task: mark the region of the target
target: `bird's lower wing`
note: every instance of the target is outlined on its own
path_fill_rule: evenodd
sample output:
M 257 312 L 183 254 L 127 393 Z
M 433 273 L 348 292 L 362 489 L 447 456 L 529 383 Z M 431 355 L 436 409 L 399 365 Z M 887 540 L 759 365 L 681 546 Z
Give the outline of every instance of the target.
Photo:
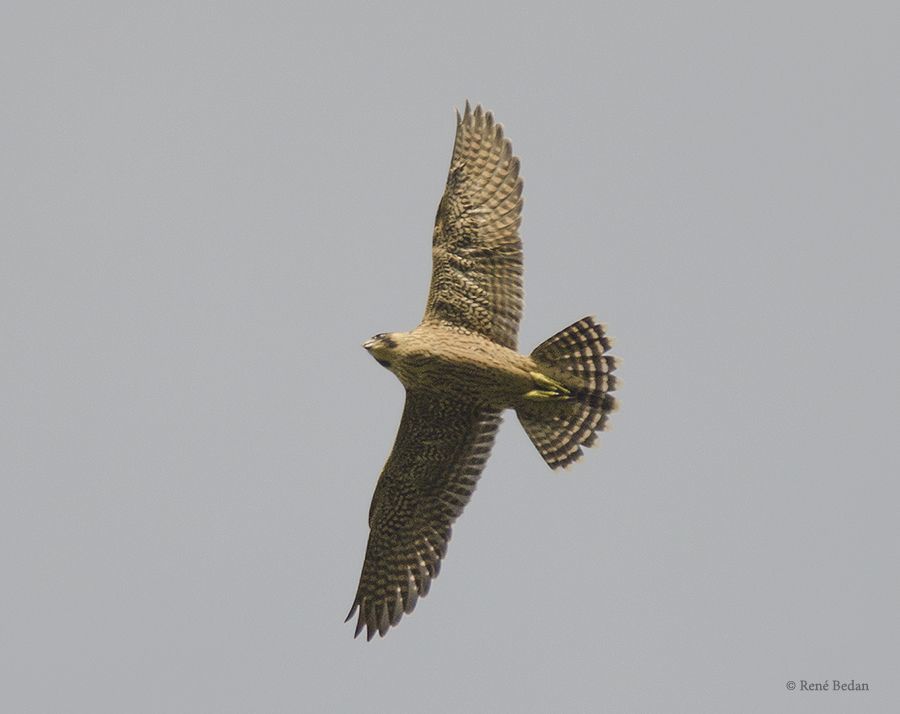
M 437 576 L 450 536 L 452 524 L 468 502 L 490 452 L 500 420 L 500 413 L 470 403 L 437 398 L 430 394 L 407 392 L 405 408 L 394 446 L 377 483 L 369 514 L 370 535 L 356 598 L 347 619 L 359 610 L 355 634 L 367 627 L 367 640 L 377 632 L 382 636 L 406 614 L 412 611 L 419 597 L 427 594 L 432 579 Z

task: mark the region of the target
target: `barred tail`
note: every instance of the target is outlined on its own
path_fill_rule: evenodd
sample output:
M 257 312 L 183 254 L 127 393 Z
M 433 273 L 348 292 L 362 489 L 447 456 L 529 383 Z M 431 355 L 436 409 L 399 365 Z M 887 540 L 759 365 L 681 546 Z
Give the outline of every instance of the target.
M 594 317 L 586 317 L 563 330 L 541 344 L 530 355 L 542 371 L 541 375 L 562 388 L 558 393 L 540 392 L 540 398 L 527 399 L 517 410 L 518 417 L 531 440 L 551 468 L 566 467 L 582 456 L 581 446 L 590 447 L 596 442 L 596 432 L 605 430 L 609 412 L 616 410 L 616 399 L 610 394 L 616 390 L 617 381 L 613 373 L 618 363 L 616 358 L 605 353 L 612 347 L 612 340 L 605 334 L 605 326 L 595 321 Z

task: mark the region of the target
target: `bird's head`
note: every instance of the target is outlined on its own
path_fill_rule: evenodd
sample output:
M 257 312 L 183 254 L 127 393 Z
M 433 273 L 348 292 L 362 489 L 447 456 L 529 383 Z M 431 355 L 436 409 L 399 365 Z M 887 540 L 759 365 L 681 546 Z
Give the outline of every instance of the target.
M 374 357 L 379 364 L 389 369 L 396 353 L 398 342 L 394 333 L 379 333 L 363 343 L 363 347 Z

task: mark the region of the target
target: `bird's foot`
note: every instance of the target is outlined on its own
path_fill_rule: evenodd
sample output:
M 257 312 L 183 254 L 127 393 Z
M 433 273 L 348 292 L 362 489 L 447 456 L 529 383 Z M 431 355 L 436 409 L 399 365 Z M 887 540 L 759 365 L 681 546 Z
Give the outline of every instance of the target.
M 531 372 L 530 375 L 534 383 L 537 388 L 531 390 L 524 395 L 524 399 L 534 400 L 565 399 L 571 396 L 570 390 L 558 382 L 539 372 Z

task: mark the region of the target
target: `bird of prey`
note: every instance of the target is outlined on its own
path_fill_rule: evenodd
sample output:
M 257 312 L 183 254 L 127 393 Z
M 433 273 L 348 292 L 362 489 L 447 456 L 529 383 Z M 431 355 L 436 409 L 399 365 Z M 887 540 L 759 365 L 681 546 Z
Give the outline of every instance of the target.
M 517 352 L 517 334 L 522 308 L 522 248 L 518 231 L 522 206 L 520 165 L 493 114 L 466 104 L 463 117 L 457 112 L 456 134 L 446 187 L 437 210 L 432 243 L 432 277 L 424 317 L 413 331 L 377 334 L 362 345 L 382 365 L 394 373 L 406 389 L 405 406 L 395 443 L 376 485 L 368 517 L 370 533 L 358 590 L 347 620 L 359 611 L 355 637 L 366 627 L 367 639 L 384 634 L 427 593 L 446 553 L 452 525 L 470 499 L 493 444 L 503 410 L 513 408 L 529 437 L 550 468 L 566 467 L 582 456 L 582 446 L 592 446 L 617 403 L 611 393 L 616 389 L 616 358 L 608 354 L 611 344 L 604 325 L 587 316 L 546 340 L 527 356 Z

